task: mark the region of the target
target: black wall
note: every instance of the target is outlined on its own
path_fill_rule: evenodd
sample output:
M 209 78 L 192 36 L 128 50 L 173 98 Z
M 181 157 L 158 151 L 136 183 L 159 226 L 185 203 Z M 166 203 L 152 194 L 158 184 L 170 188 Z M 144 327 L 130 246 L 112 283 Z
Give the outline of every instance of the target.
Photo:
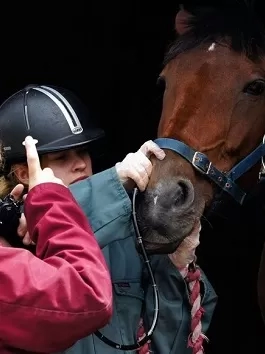
M 97 114 L 111 141 L 111 153 L 108 159 L 109 163 L 113 163 L 129 152 L 138 148 L 142 142 L 155 136 L 159 112 L 157 108 L 161 100 L 157 100 L 156 80 L 161 68 L 165 48 L 174 36 L 174 17 L 178 4 L 166 5 L 162 2 L 146 4 L 140 1 L 94 2 L 76 0 L 67 4 L 61 1 L 32 3 L 27 1 L 20 5 L 5 5 L 2 10 L 2 21 L 0 25 L 1 40 L 0 75 L 0 102 L 13 92 L 30 83 L 44 83 L 64 86 L 75 91 Z

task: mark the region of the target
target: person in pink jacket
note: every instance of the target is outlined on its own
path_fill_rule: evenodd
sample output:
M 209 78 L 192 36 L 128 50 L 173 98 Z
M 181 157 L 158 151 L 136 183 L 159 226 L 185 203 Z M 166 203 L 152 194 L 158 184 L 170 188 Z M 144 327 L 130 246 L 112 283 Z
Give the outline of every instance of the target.
M 24 249 L 5 247 L 1 244 L 0 251 L 0 310 L 1 314 L 0 329 L 0 354 L 25 352 L 15 348 L 38 352 L 54 352 L 68 347 L 81 337 L 88 335 L 108 323 L 112 314 L 112 290 L 110 276 L 102 253 L 84 214 L 68 189 L 61 180 L 55 177 L 51 169 L 41 169 L 36 148 L 32 138 L 28 137 L 26 142 L 29 176 L 29 191 L 25 201 L 25 212 L 27 219 L 29 232 L 36 245 L 36 256 Z M 15 198 L 23 191 L 23 185 L 18 185 L 12 192 Z

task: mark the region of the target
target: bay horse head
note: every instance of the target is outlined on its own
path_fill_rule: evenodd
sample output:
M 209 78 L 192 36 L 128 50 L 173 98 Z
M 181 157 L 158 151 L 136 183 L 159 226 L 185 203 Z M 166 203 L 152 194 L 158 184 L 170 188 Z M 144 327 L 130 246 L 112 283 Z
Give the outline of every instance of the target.
M 264 148 L 262 144 L 265 131 L 265 33 L 262 23 L 251 9 L 242 7 L 204 8 L 194 8 L 187 11 L 182 9 L 176 16 L 176 26 L 178 37 L 165 56 L 165 64 L 160 76 L 165 85 L 162 112 L 158 129 L 158 144 L 165 149 L 166 156 L 163 161 L 153 160 L 153 170 L 147 190 L 138 196 L 137 211 L 139 227 L 147 250 L 151 253 L 171 253 L 176 249 L 180 242 L 198 227 L 199 221 L 206 209 L 210 206 L 215 195 L 221 190 L 242 205 L 248 190 L 257 182 Z

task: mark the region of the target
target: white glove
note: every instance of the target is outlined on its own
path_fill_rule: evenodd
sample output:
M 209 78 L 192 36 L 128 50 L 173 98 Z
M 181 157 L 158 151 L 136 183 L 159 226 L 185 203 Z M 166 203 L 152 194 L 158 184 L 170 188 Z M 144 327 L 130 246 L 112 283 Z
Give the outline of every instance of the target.
M 152 170 L 152 164 L 149 158 L 152 155 L 154 155 L 160 160 L 164 159 L 166 153 L 156 144 L 151 140 L 144 143 L 136 153 L 130 153 L 125 157 L 123 161 L 116 164 L 115 166 L 119 177 L 121 182 L 127 190 L 134 187 L 134 183 L 131 182 L 134 181 L 140 190 L 144 191 L 147 186 Z
M 185 238 L 174 253 L 168 255 L 173 264 L 180 270 L 187 267 L 188 265 L 194 261 L 195 257 L 195 253 L 196 249 L 200 243 L 199 239 L 200 237 L 201 224 L 198 224 L 190 235 Z

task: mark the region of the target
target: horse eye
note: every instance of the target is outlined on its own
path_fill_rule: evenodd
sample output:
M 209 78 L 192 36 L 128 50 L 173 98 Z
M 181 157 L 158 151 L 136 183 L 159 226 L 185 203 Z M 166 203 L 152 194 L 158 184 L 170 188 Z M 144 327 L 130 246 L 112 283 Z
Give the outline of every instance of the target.
M 246 85 L 243 91 L 251 95 L 258 96 L 262 94 L 265 90 L 265 81 L 261 80 L 257 80 L 252 82 L 251 83 Z

